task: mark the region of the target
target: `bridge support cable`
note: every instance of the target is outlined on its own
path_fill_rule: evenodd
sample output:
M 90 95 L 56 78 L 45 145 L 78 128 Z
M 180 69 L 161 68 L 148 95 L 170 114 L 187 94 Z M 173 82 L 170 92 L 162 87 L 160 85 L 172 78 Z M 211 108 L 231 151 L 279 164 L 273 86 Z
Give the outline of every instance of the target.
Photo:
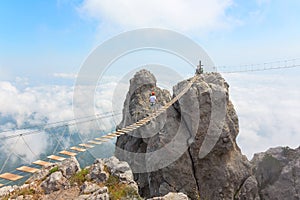
M 38 158 L 38 155 L 35 153 L 34 152 L 30 146 L 28 144 L 24 138 L 22 134 L 21 137 L 21 138 L 26 146 L 35 157 L 36 158 Z
M 294 59 L 290 59 L 277 61 L 261 63 L 245 65 L 233 66 L 216 66 L 218 72 L 223 73 L 235 73 L 252 72 L 265 71 L 279 69 L 284 69 L 300 67 L 300 58 L 296 58 Z
M 8 156 L 2 166 L 0 170 L 0 172 L 1 174 L 6 165 L 11 156 L 14 152 L 14 150 L 20 138 L 20 135 L 16 140 L 13 146 L 10 150 L 10 152 Z

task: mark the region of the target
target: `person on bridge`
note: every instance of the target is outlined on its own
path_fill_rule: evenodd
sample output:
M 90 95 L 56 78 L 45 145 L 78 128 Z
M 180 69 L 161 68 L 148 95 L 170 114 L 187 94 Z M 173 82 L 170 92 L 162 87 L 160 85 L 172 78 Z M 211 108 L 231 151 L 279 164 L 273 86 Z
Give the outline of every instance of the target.
M 156 99 L 155 92 L 152 92 L 150 98 L 149 97 L 150 106 L 152 110 L 155 110 Z

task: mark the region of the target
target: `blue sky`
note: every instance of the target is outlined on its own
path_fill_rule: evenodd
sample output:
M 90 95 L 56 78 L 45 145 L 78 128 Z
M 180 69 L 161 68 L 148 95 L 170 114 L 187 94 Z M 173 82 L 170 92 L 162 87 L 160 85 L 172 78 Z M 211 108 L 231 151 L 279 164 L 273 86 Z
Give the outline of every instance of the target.
M 12 0 L 1 2 L 0 11 L 0 67 L 2 80 L 12 80 L 17 76 L 36 77 L 42 77 L 42 80 L 50 81 L 54 73 L 77 73 L 81 64 L 91 50 L 105 40 L 124 31 L 144 27 L 161 27 L 174 30 L 187 35 L 201 45 L 208 53 L 217 65 L 233 65 L 264 62 L 268 61 L 299 57 L 300 47 L 299 39 L 300 29 L 298 25 L 300 2 L 295 0 L 280 1 L 276 0 L 252 0 L 248 1 L 236 0 L 214 0 L 211 5 L 207 5 L 208 15 L 204 14 L 204 18 L 213 23 L 209 25 L 198 19 L 202 14 L 196 14 L 194 19 L 189 17 L 194 12 L 202 13 L 201 4 L 205 10 L 207 2 L 203 1 L 189 1 L 191 6 L 200 7 L 189 12 L 189 8 L 178 11 L 181 19 L 174 18 L 173 14 L 168 12 L 172 8 L 164 8 L 171 4 L 176 8 L 180 6 L 187 6 L 180 1 L 164 1 L 160 3 L 156 1 L 149 5 L 149 10 L 160 5 L 163 11 L 154 11 L 153 16 L 149 16 L 145 5 L 133 1 L 121 4 L 120 1 L 113 1 L 77 0 L 73 1 L 67 0 L 49 0 L 41 1 L 33 0 L 23 1 Z M 120 12 L 119 7 L 123 7 L 124 12 Z M 132 9 L 136 14 L 129 13 Z M 162 13 L 167 15 L 157 16 Z M 163 23 L 158 23 L 160 18 Z M 137 18 L 141 20 L 133 20 Z
M 5 0 L 0 2 L 0 112 L 14 117 L 21 125 L 32 112 L 40 113 L 41 118 L 47 116 L 51 121 L 68 119 L 72 118 L 72 95 L 75 76 L 84 61 L 93 49 L 108 39 L 123 32 L 139 28 L 151 27 L 169 29 L 184 34 L 199 44 L 208 54 L 216 65 L 234 66 L 242 64 L 262 63 L 271 61 L 300 58 L 300 28 L 299 24 L 300 14 L 300 1 L 296 0 L 192 0 L 187 1 L 181 0 L 133 0 L 129 1 L 119 0 L 15 0 Z M 296 147 L 296 141 L 300 141 L 300 128 L 295 125 L 300 119 L 298 103 L 300 99 L 299 88 L 300 82 L 298 78 L 300 71 L 296 68 L 292 69 L 248 74 L 229 74 L 224 75 L 230 86 L 231 96 L 240 117 L 241 131 L 238 140 L 244 152 L 250 157 L 254 152 L 266 150 L 269 146 L 288 145 Z M 113 93 L 112 87 L 116 87 L 117 83 L 108 83 L 103 85 L 100 93 L 110 97 Z M 111 99 L 105 99 L 96 103 L 96 107 L 110 109 Z M 126 66 L 122 61 L 129 65 L 128 58 L 122 58 L 116 63 L 125 68 L 121 71 L 131 71 L 131 66 Z M 9 128 L 11 124 L 4 124 L 2 128 Z M 143 57 L 142 53 L 137 53 L 139 58 Z M 285 140 L 281 139 L 285 133 Z M 113 78 L 109 80 L 118 81 Z M 178 72 L 183 72 L 178 68 Z
M 36 76 L 40 75 L 44 78 L 50 76 L 55 72 L 77 72 L 81 63 L 92 47 L 93 39 L 95 30 L 95 26 L 93 20 L 86 20 L 81 18 L 77 10 L 77 4 L 69 2 L 65 3 L 56 1 L 23 1 L 14 0 L 10 1 L 2 1 L 0 8 L 0 50 L 1 70 L 3 67 L 8 75 L 7 78 L 12 79 L 16 76 Z M 5 77 L 0 78 L 5 79 Z

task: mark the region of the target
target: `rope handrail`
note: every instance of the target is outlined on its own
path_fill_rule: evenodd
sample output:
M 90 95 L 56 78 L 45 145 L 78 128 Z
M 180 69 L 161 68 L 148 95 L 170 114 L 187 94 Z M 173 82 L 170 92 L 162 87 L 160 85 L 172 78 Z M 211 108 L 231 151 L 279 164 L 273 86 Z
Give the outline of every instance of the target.
M 186 87 L 176 96 L 170 101 L 162 107 L 156 111 L 153 115 L 148 116 L 132 124 L 126 126 L 114 132 L 104 135 L 99 138 L 93 138 L 95 139 L 89 141 L 90 144 L 79 144 L 80 147 L 73 147 L 69 148 L 74 151 L 73 152 L 66 151 L 66 150 L 59 152 L 60 154 L 69 155 L 77 155 L 77 153 L 72 153 L 77 150 L 79 154 L 80 153 L 85 151 L 89 148 L 91 148 L 95 147 L 91 145 L 99 145 L 110 140 L 119 136 L 135 130 L 144 125 L 148 122 L 160 115 L 161 113 L 165 111 L 172 105 L 182 97 L 189 89 L 195 81 L 198 76 L 199 75 L 194 75 L 196 76 L 192 77 Z M 1 185 L 0 187 L 2 187 L 11 183 L 15 181 L 23 178 L 28 176 L 28 174 L 27 174 L 23 176 L 19 174 L 16 170 L 25 172 L 32 173 L 40 169 L 34 168 L 23 166 L 14 170 L 14 173 L 8 173 L 0 174 L 0 178 L 8 180 L 10 180 L 6 183 Z M 32 163 L 36 164 L 41 165 L 43 166 L 49 164 L 49 162 L 39 160 Z M 65 158 L 57 156 L 52 155 L 47 157 L 50 159 L 57 159 L 54 157 L 62 158 L 60 159 L 65 159 Z M 23 135 L 22 135 L 18 137 L 20 137 L 24 140 Z M 6 166 L 2 166 L 3 169 Z M 28 168 L 30 169 L 28 172 Z

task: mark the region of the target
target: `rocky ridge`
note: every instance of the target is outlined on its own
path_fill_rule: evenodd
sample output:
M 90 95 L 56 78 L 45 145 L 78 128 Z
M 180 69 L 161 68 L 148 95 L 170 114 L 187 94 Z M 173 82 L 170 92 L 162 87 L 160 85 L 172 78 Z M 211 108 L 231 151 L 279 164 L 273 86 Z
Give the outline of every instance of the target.
M 30 200 L 34 199 L 43 200 L 65 200 L 69 199 L 76 200 L 111 200 L 128 199 L 137 200 L 142 199 L 138 193 L 138 186 L 133 179 L 133 175 L 128 163 L 118 160 L 115 156 L 107 159 L 96 159 L 92 165 L 85 168 L 81 169 L 79 164 L 75 157 L 70 158 L 58 163 L 52 164 L 44 167 L 27 180 L 25 184 L 21 186 L 7 186 L 0 189 L 0 199 L 21 200 Z M 161 197 L 155 197 L 151 200 L 171 200 L 175 199 L 182 200 L 187 200 L 188 198 L 185 194 L 179 193 L 170 193 Z
M 96 159 L 94 164 L 83 169 L 81 169 L 78 162 L 75 157 L 70 158 L 63 161 L 64 162 L 52 164 L 42 168 L 39 172 L 35 173 L 23 186 L 9 186 L 0 188 L 0 199 L 14 199 L 18 200 L 27 199 L 39 199 L 48 200 L 59 199 L 63 200 L 67 199 L 84 200 L 99 200 L 118 199 L 121 197 L 125 199 L 141 199 L 137 192 L 138 187 L 133 179 L 133 175 L 128 164 L 125 162 L 119 161 L 115 156 L 107 159 Z
M 238 118 L 233 105 L 229 98 L 229 86 L 219 73 L 205 73 L 198 76 L 192 86 L 183 97 L 157 118 L 132 133 L 120 136 L 117 140 L 115 154 L 119 159 L 128 162 L 134 173 L 134 180 L 138 183 L 141 196 L 148 198 L 156 196 L 162 196 L 172 192 L 182 192 L 192 199 L 299 199 L 299 153 L 289 153 L 295 155 L 288 159 L 283 155 L 279 156 L 272 151 L 256 155 L 251 163 L 243 154 L 235 141 L 239 131 Z M 119 129 L 148 116 L 152 112 L 148 104 L 149 92 L 155 90 L 158 101 L 159 107 L 165 105 L 172 98 L 169 92 L 156 86 L 156 80 L 153 74 L 146 70 L 140 70 L 130 81 L 130 87 L 124 103 L 123 119 L 119 125 Z M 176 138 L 178 134 L 182 136 L 177 142 L 186 145 L 168 166 L 160 163 L 167 162 L 173 152 L 180 150 L 164 148 Z M 216 105 L 220 105 L 225 104 L 224 120 L 210 123 L 215 118 L 223 113 L 214 113 Z M 179 94 L 191 79 L 180 82 L 173 87 L 173 96 Z M 146 156 L 162 149 L 168 153 L 159 155 L 157 160 Z M 212 148 L 200 149 L 207 144 L 207 140 L 214 144 Z M 220 101 L 216 100 L 219 95 L 224 94 Z M 145 167 L 146 171 L 141 171 L 139 166 Z M 146 155 L 143 159 L 139 158 L 140 154 Z M 266 157 L 273 157 L 265 162 Z M 158 166 L 148 166 L 153 164 L 154 162 Z M 282 186 L 286 181 L 288 186 Z M 286 173 L 289 178 L 285 181 Z M 220 134 L 214 137 L 219 130 Z M 278 192 L 283 194 L 278 196 Z

